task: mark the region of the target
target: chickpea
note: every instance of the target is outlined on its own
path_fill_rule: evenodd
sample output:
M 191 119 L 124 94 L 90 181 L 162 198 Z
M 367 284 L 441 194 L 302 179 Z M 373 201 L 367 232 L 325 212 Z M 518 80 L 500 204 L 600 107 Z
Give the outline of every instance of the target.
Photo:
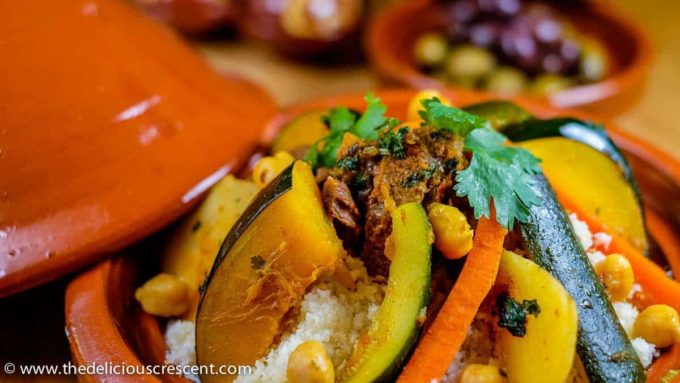
M 429 206 L 428 216 L 432 226 L 435 237 L 434 243 L 436 248 L 442 252 L 444 256 L 450 259 L 457 259 L 467 255 L 472 248 L 473 244 L 473 231 L 470 226 L 465 215 L 456 208 L 451 206 L 439 203 L 434 203 Z
M 456 82 L 468 85 L 473 83 L 490 73 L 496 66 L 496 58 L 491 52 L 485 49 L 471 45 L 463 45 L 453 49 L 447 57 L 446 66 L 447 74 Z
M 613 301 L 622 301 L 626 299 L 634 283 L 634 276 L 631 264 L 623 255 L 617 254 L 611 254 L 602 261 L 596 264 L 595 269 L 596 272 L 603 282 L 610 296 Z
M 633 336 L 640 337 L 660 348 L 666 347 L 680 341 L 680 318 L 677 311 L 668 305 L 660 304 L 651 305 L 646 308 L 640 313 L 635 321 L 633 328 Z
M 417 63 L 426 67 L 436 67 L 441 65 L 445 59 L 448 52 L 448 43 L 445 36 L 439 33 L 433 32 L 423 34 L 417 39 L 413 49 L 413 54 Z
M 422 103 L 423 100 L 431 99 L 435 97 L 439 99 L 443 105 L 451 105 L 450 100 L 442 95 L 438 91 L 430 89 L 419 91 L 415 96 L 414 95 L 411 99 L 408 105 L 408 121 L 420 121 L 421 119 L 419 112 L 424 110 Z
M 335 379 L 334 367 L 323 345 L 317 341 L 308 341 L 299 345 L 290 355 L 287 368 L 287 378 L 290 383 L 333 383 Z
M 285 151 L 281 151 L 271 156 L 264 157 L 257 161 L 253 168 L 252 176 L 253 180 L 258 187 L 263 188 L 291 164 L 295 159 L 292 155 Z
M 501 373 L 498 367 L 490 365 L 476 364 L 468 364 L 463 370 L 458 381 L 460 383 L 503 383 L 507 381 L 505 377 Z
M 160 273 L 149 280 L 135 291 L 135 298 L 146 312 L 157 316 L 168 317 L 180 315 L 188 309 L 190 301 L 188 285 L 177 276 L 165 273 Z

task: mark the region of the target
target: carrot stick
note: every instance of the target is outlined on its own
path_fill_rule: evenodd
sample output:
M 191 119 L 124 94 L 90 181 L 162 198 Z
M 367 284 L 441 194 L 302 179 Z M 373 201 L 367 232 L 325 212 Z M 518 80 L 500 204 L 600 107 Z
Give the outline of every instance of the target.
M 680 239 L 679 241 L 676 234 L 673 230 L 657 213 L 650 209 L 646 209 L 646 220 L 649 232 L 656 240 L 659 246 L 663 252 L 672 270 L 676 279 L 680 278 Z
M 482 302 L 491 288 L 495 281 L 503 248 L 503 242 L 507 231 L 499 225 L 494 218 L 489 219 L 481 218 L 477 224 L 473 247 L 456 282 L 435 319 L 420 341 L 414 353 L 405 367 L 398 379 L 397 383 L 421 383 L 441 379 L 454 359 L 467 334 L 468 329 Z M 491 217 L 495 217 L 495 213 L 492 209 Z
M 676 369 L 680 369 L 680 344 L 676 344 L 667 352 L 666 352 L 654 362 L 648 371 L 646 383 L 657 383 L 672 370 Z M 674 379 L 671 379 L 669 383 L 676 383 L 680 380 L 680 376 Z
M 604 232 L 610 235 L 612 238 L 609 248 L 611 252 L 619 253 L 626 257 L 632 265 L 636 280 L 642 287 L 644 294 L 653 303 L 661 303 L 666 304 L 680 311 L 680 283 L 668 277 L 664 270 L 652 261 L 641 254 L 626 238 L 614 233 L 608 232 L 597 216 L 581 208 L 564 194 L 557 191 L 559 200 L 566 209 L 576 213 L 580 219 L 586 221 L 592 232 Z

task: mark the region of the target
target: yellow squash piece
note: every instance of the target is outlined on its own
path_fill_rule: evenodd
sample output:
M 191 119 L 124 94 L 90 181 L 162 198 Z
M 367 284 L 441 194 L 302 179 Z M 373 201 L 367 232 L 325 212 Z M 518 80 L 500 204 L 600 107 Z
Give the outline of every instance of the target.
M 177 276 L 187 284 L 189 288 L 190 307 L 184 315 L 184 319 L 194 321 L 199 298 L 198 289 L 208 275 L 222 242 L 230 230 L 259 190 L 257 186 L 252 182 L 237 179 L 233 175 L 228 175 L 213 187 L 199 208 L 181 224 L 173 234 L 163 257 L 162 266 L 163 272 Z
M 501 362 L 505 366 L 509 383 L 564 383 L 573 366 L 578 328 L 576 307 L 573 301 L 562 285 L 547 272 L 531 261 L 511 252 L 505 252 L 501 260 L 497 284 L 506 288 L 510 297 L 519 302 L 536 299 L 541 312 L 536 316 L 528 315 L 524 337 L 515 337 L 503 328 L 499 330 L 498 338 Z
M 329 133 L 327 126 L 323 123 L 322 118 L 329 112 L 326 110 L 319 110 L 306 113 L 298 117 L 283 127 L 281 131 L 272 143 L 272 153 L 283 151 L 295 154 L 299 152 L 300 148 L 308 147 Z
M 564 196 L 598 217 L 612 231 L 630 240 L 639 250 L 645 252 L 647 245 L 644 223 L 633 191 L 626 181 L 616 164 L 605 155 L 584 144 L 563 137 L 552 137 L 525 141 L 516 145 L 526 149 L 542 160 L 542 167 L 549 181 L 556 189 L 568 194 Z
M 309 165 L 298 160 L 274 180 L 256 197 L 224 241 L 207 282 L 198 310 L 196 339 L 197 361 L 199 365 L 251 365 L 267 353 L 285 329 L 287 312 L 298 303 L 309 286 L 324 273 L 332 271 L 336 262 L 344 253 L 343 247 L 323 209 L 320 193 Z M 200 379 L 205 383 L 231 381 L 233 376 L 204 375 Z

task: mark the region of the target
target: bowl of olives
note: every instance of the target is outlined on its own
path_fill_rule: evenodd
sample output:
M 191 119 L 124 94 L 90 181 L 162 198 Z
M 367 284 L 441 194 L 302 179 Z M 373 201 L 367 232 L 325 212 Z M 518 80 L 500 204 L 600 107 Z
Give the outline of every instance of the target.
M 403 2 L 384 11 L 371 24 L 366 40 L 367 54 L 372 64 L 384 80 L 420 88 L 448 88 L 453 91 L 482 93 L 500 97 L 520 96 L 542 100 L 561 108 L 583 107 L 610 115 L 617 114 L 629 106 L 639 94 L 651 64 L 652 49 L 643 31 L 632 21 L 602 2 L 574 1 L 570 2 L 515 0 L 469 0 L 427 1 Z

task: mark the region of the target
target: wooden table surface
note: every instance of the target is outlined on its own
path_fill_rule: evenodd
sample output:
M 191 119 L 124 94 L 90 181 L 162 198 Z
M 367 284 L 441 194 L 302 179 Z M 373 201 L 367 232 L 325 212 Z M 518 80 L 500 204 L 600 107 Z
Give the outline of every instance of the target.
M 644 93 L 637 105 L 617 118 L 616 122 L 623 128 L 642 136 L 680 159 L 680 127 L 674 119 L 674 113 L 680 113 L 680 15 L 680 2 L 657 0 L 619 0 L 616 4 L 633 14 L 648 31 L 657 51 L 656 63 L 651 73 Z M 279 105 L 284 106 L 321 96 L 376 88 L 379 84 L 369 70 L 361 65 L 332 67 L 322 67 L 290 61 L 280 57 L 263 47 L 238 41 L 196 42 L 197 48 L 218 71 L 237 73 L 258 83 L 268 89 Z M 19 295 L 0 300 L 0 365 L 7 361 L 22 363 L 64 363 L 70 359 L 64 331 L 63 292 L 67 278 Z M 0 373 L 0 381 L 24 382 L 35 380 L 24 377 L 7 378 Z M 43 381 L 61 382 L 74 379 L 53 377 Z

